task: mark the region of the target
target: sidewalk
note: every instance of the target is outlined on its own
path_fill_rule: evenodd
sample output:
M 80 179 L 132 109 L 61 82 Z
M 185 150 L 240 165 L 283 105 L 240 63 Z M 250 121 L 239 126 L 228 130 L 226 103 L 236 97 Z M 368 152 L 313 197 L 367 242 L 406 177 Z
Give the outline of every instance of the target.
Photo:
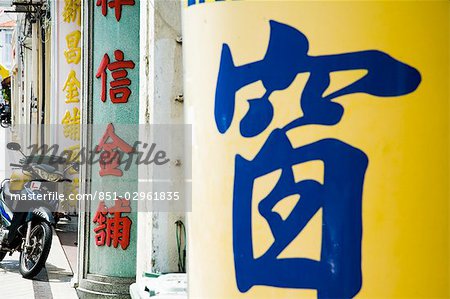
M 70 281 L 73 275 L 69 264 L 65 255 L 58 237 L 53 233 L 52 247 L 45 267 L 34 280 L 23 279 L 19 272 L 19 254 L 16 253 L 11 256 L 7 255 L 4 260 L 0 263 L 0 288 L 1 298 L 22 299 L 78 299 L 75 289 L 70 287 Z
M 23 279 L 19 272 L 19 253 L 15 253 L 11 256 L 7 255 L 4 260 L 0 263 L 0 298 L 17 299 L 77 299 L 76 290 L 70 287 L 70 281 L 73 276 L 71 268 L 58 236 L 54 232 L 53 237 L 51 250 L 45 267 L 34 280 Z M 68 239 L 65 245 L 67 254 L 71 260 L 76 262 L 76 247 L 74 247 L 73 240 L 76 236 L 76 218 L 69 223 L 62 222 L 58 225 L 57 230 L 59 235 L 67 234 L 69 237 L 62 238 L 63 240 Z M 0 128 L 0 180 L 5 179 L 5 154 L 6 150 L 5 129 Z

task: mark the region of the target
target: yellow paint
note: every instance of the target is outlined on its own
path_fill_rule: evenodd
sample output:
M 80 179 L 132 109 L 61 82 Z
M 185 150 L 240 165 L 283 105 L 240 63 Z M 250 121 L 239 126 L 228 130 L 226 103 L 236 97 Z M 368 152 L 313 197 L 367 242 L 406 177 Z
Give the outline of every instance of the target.
M 295 147 L 329 137 L 336 138 L 364 151 L 369 157 L 363 196 L 363 231 L 362 254 L 363 286 L 356 298 L 449 298 L 449 171 L 448 143 L 449 131 L 449 1 L 237 1 L 195 5 L 184 9 L 184 25 L 183 43 L 186 73 L 185 84 L 187 118 L 193 125 L 193 212 L 189 220 L 189 268 L 190 298 L 212 299 L 217 298 L 316 298 L 315 290 L 299 290 L 256 286 L 243 294 L 236 288 L 232 243 L 232 196 L 234 172 L 234 158 L 237 152 L 249 160 L 258 152 L 271 131 L 300 116 L 299 96 L 309 74 L 300 74 L 288 89 L 274 93 L 270 98 L 275 110 L 274 120 L 262 134 L 253 138 L 243 138 L 239 133 L 239 122 L 248 110 L 247 99 L 259 97 L 265 92 L 261 82 L 246 86 L 237 93 L 234 120 L 228 132 L 223 136 L 217 131 L 214 119 L 214 97 L 222 44 L 229 43 L 236 66 L 262 59 L 266 51 L 269 37 L 269 19 L 285 23 L 302 31 L 310 39 L 309 55 L 323 55 L 375 49 L 380 50 L 418 69 L 423 80 L 415 93 L 393 98 L 380 98 L 363 94 L 353 94 L 337 99 L 346 109 L 341 123 L 331 127 L 313 125 L 292 130 L 288 136 Z M 287 255 L 316 257 L 320 242 L 321 211 L 310 223 L 308 229 L 291 244 Z M 252 219 L 257 254 L 261 255 L 274 239 L 263 219 Z M 332 74 L 332 84 L 327 93 L 348 84 L 365 74 L 354 72 Z M 278 178 L 275 173 L 254 189 L 254 200 L 261 200 Z M 323 167 L 314 164 L 308 171 L 315 180 L 323 176 Z M 253 210 L 257 215 L 257 202 Z
M 64 0 L 64 6 L 62 15 L 63 17 L 64 22 L 68 23 L 75 22 L 79 26 L 81 26 L 81 0 Z
M 0 63 L 0 76 L 2 79 L 2 80 L 10 76 L 10 72 L 2 65 Z
M 74 70 L 71 70 L 66 81 L 64 86 L 62 90 L 66 92 L 66 98 L 65 103 L 79 103 L 79 95 L 80 83 L 78 79 L 76 78 L 76 74 Z
M 80 112 L 78 108 L 74 107 L 73 109 L 73 113 L 71 113 L 68 109 L 66 112 L 62 120 L 62 123 L 65 137 L 75 141 L 80 140 Z
M 66 58 L 66 60 L 68 64 L 77 64 L 80 62 L 81 58 L 81 49 L 80 45 L 81 33 L 79 30 L 75 30 L 67 35 L 66 37 L 66 41 L 68 49 L 64 51 L 64 54 Z

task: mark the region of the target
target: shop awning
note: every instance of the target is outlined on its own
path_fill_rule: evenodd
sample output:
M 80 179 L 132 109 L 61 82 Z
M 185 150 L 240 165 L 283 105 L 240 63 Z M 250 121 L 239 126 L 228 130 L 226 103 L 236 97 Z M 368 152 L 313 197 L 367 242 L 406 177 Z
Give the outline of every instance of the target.
M 4 78 L 5 79 L 10 76 L 10 74 L 8 70 L 2 65 L 0 63 L 0 74 L 1 80 L 0 80 L 1 82 Z

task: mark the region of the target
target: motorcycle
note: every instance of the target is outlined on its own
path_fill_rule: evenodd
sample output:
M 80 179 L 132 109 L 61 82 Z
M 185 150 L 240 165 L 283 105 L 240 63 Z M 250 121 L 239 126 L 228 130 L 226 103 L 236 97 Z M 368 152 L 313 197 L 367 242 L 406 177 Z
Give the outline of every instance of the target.
M 72 181 L 65 176 L 70 167 L 78 171 L 79 165 L 75 162 L 70 164 L 61 172 L 54 166 L 56 160 L 60 164 L 65 164 L 62 157 L 48 156 L 26 156 L 18 143 L 7 143 L 7 149 L 20 152 L 23 156 L 18 164 L 9 164 L 14 168 L 21 169 L 26 178 L 25 182 L 21 190 L 14 191 L 10 188 L 12 183 L 10 179 L 6 179 L 2 182 L 0 192 L 0 261 L 4 259 L 7 253 L 11 254 L 16 251 L 20 252 L 19 270 L 24 278 L 32 278 L 38 274 L 44 266 L 50 251 L 52 240 L 52 229 L 57 222 L 52 212 L 56 212 L 60 200 L 38 200 L 46 195 L 57 191 L 57 183 Z M 22 202 L 16 198 L 33 199 L 26 201 L 29 206 L 18 209 L 18 205 Z M 4 240 L 13 240 L 7 245 Z M 12 228 L 11 224 L 15 221 L 14 225 L 17 229 Z
M 10 106 L 7 104 L 0 106 L 0 123 L 1 127 L 6 128 L 8 128 L 11 124 L 11 115 Z

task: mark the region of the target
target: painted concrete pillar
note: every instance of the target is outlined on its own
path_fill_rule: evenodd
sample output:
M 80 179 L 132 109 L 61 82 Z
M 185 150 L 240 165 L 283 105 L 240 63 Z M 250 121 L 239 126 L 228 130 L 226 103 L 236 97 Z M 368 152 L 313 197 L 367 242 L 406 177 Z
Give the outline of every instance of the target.
M 139 123 L 146 125 L 163 125 L 167 128 L 173 125 L 175 130 L 180 128 L 184 121 L 183 106 L 182 55 L 181 26 L 181 5 L 179 1 L 141 1 L 141 68 L 140 108 Z M 144 272 L 159 272 L 166 273 L 179 271 L 176 235 L 176 221 L 185 221 L 185 211 L 163 211 L 153 210 L 150 206 L 152 202 L 140 201 L 138 219 L 139 224 L 138 233 L 136 278 L 138 283 Z M 167 190 L 174 191 L 183 191 L 185 167 L 189 161 L 180 161 L 178 164 L 175 160 L 170 163 L 170 175 Z M 148 168 L 144 166 L 139 169 L 139 178 L 151 177 L 157 181 L 162 178 L 158 173 L 158 167 L 152 175 L 145 174 Z M 168 137 L 172 139 L 169 143 L 174 147 L 183 148 L 184 143 L 171 133 Z M 157 186 L 150 182 L 140 186 L 140 191 L 146 192 L 153 189 L 157 190 Z
M 107 149 L 101 144 L 109 144 L 112 139 L 105 136 L 117 136 L 129 146 L 121 146 L 125 152 L 130 152 L 129 148 L 139 139 L 138 123 L 139 119 L 139 79 L 140 54 L 139 50 L 140 14 L 140 1 L 136 1 L 113 5 L 107 1 L 84 1 L 85 49 L 84 82 L 85 91 L 83 105 L 84 123 L 93 124 L 90 130 L 83 131 L 82 142 L 91 150 L 95 150 L 98 144 L 103 152 Z M 135 281 L 136 267 L 136 258 L 137 204 L 131 200 L 123 213 L 114 213 L 115 199 L 121 197 L 130 198 L 130 195 L 137 191 L 138 181 L 137 165 L 133 165 L 125 171 L 122 165 L 118 165 L 119 172 L 106 170 L 98 163 L 83 167 L 81 177 L 81 192 L 85 194 L 97 194 L 96 199 L 82 202 L 86 212 L 81 221 L 79 265 L 79 294 L 86 298 L 98 297 L 107 298 L 113 296 L 129 298 L 129 285 Z M 120 223 L 108 224 L 118 214 L 121 221 Z
M 187 1 L 183 14 L 183 36 L 186 112 L 188 122 L 193 123 L 193 212 L 189 220 L 189 290 L 191 298 L 443 298 L 449 296 L 448 249 L 448 192 L 449 6 L 448 1 L 370 1 Z
M 49 119 L 51 124 L 56 124 L 63 127 L 59 136 L 55 131 L 50 134 L 46 134 L 47 144 L 57 144 L 63 149 L 71 149 L 76 151 L 80 149 L 80 126 L 81 120 L 76 118 L 80 111 L 81 86 L 80 85 L 82 72 L 81 49 L 82 44 L 81 33 L 81 7 L 73 7 L 73 2 L 53 1 L 51 9 L 54 24 L 51 28 L 51 33 L 48 34 L 51 43 L 51 55 L 47 54 L 50 62 L 50 70 L 53 80 L 46 80 L 47 90 L 46 95 L 51 96 L 51 100 L 46 103 L 45 108 L 46 112 L 45 116 Z M 68 196 L 71 193 L 78 193 L 78 188 L 79 180 L 78 175 L 70 174 L 73 181 L 59 190 Z M 61 206 L 63 211 L 71 213 L 77 212 L 78 201 L 68 201 Z M 74 130 L 70 130 L 74 123 L 78 123 L 78 128 Z M 66 134 L 64 134 L 64 128 L 66 128 Z M 66 56 L 65 53 L 72 54 Z

